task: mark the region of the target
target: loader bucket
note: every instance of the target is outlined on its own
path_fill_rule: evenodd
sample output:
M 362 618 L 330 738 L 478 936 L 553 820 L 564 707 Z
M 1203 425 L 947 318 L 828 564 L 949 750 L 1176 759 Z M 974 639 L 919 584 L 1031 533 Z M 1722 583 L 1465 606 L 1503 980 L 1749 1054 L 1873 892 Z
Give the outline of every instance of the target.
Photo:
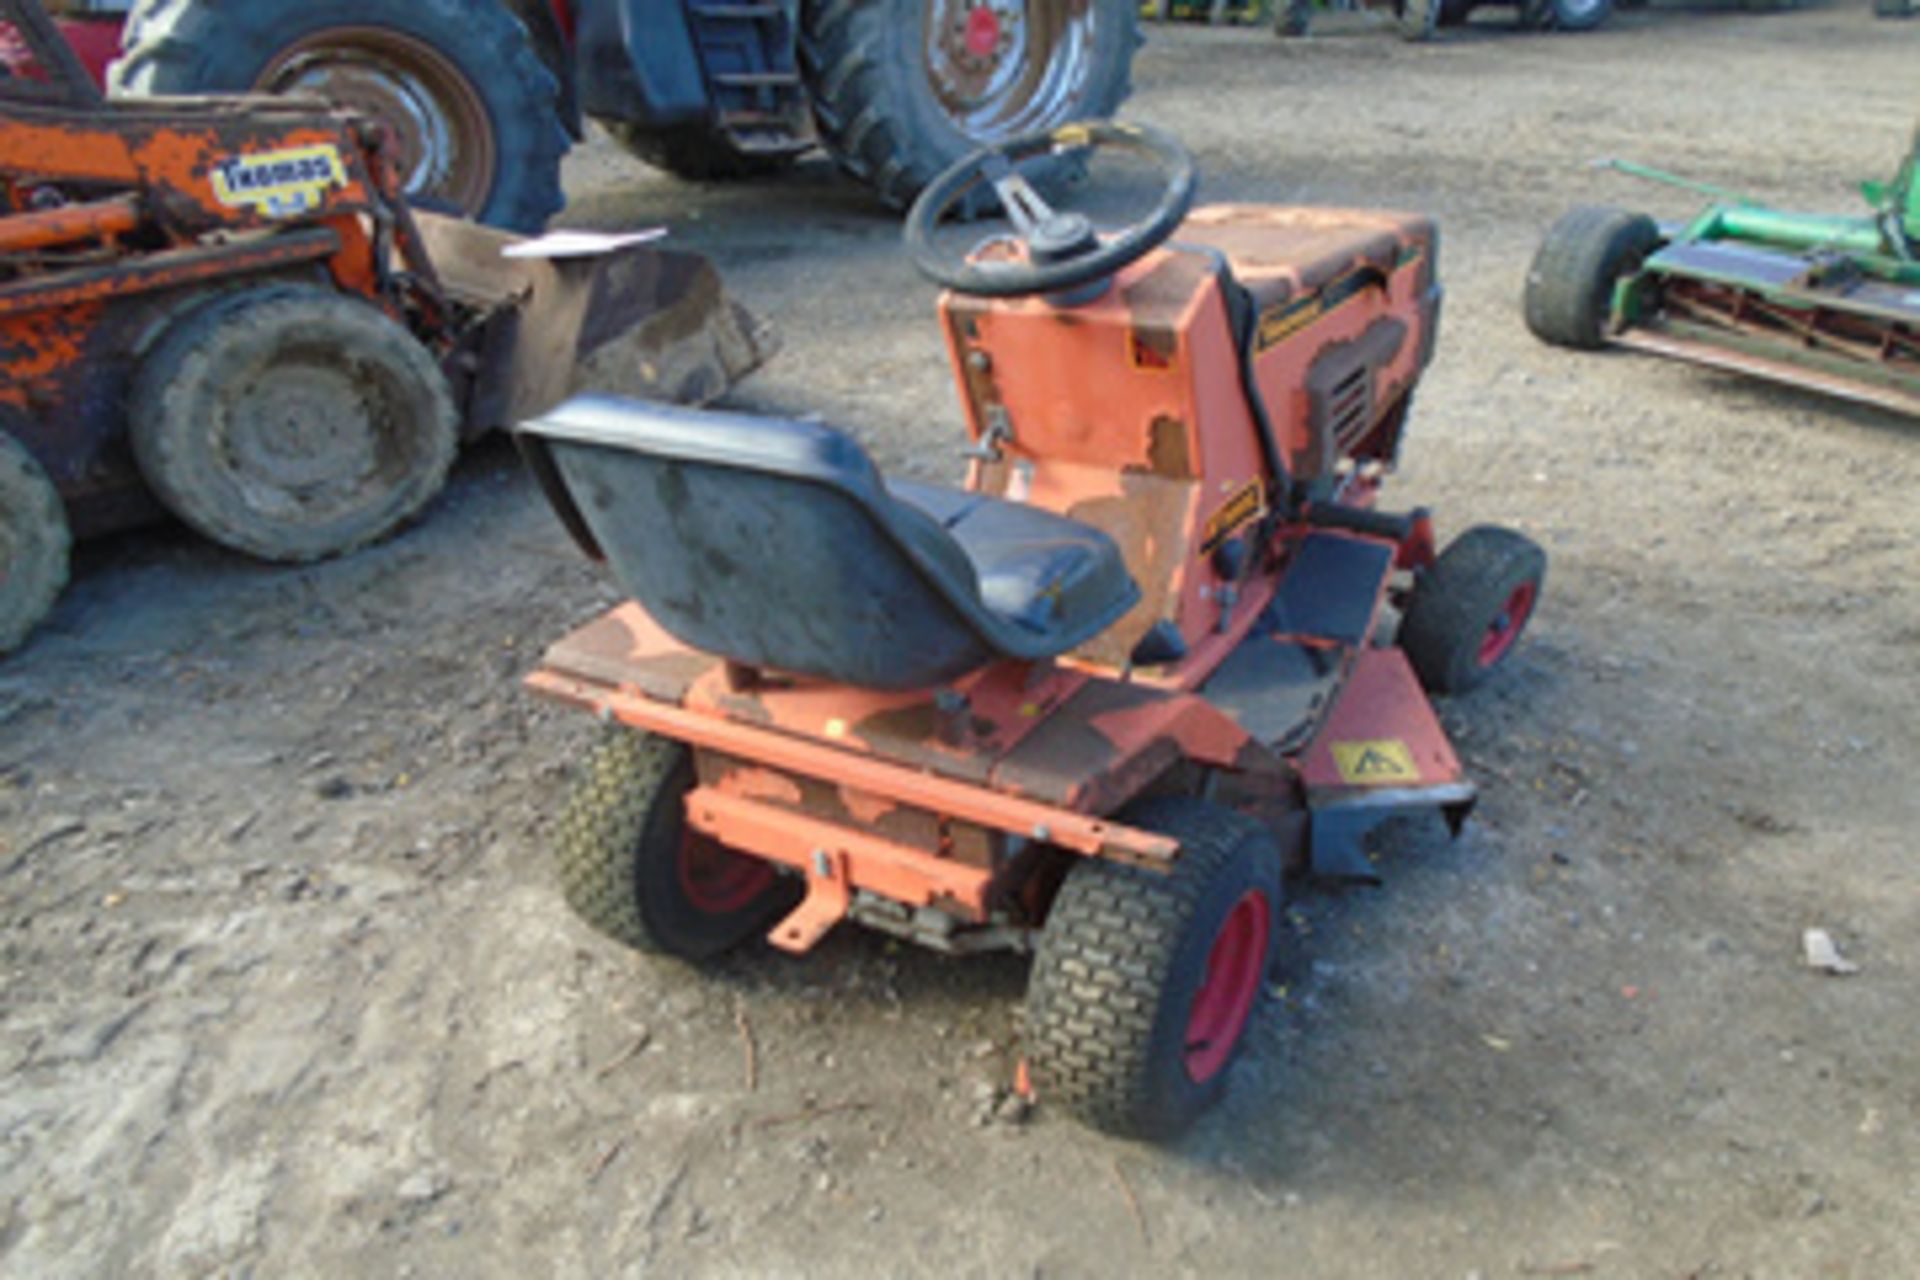
M 700 255 L 641 244 L 582 250 L 578 244 L 547 253 L 544 244 L 463 220 L 416 210 L 412 214 L 447 297 L 481 317 L 453 359 L 449 373 L 463 401 L 466 436 L 507 428 L 552 409 L 572 394 L 581 363 L 601 352 L 596 382 L 613 391 L 685 404 L 706 404 L 722 395 L 771 356 L 776 347 L 771 330 L 728 297 L 712 264 Z

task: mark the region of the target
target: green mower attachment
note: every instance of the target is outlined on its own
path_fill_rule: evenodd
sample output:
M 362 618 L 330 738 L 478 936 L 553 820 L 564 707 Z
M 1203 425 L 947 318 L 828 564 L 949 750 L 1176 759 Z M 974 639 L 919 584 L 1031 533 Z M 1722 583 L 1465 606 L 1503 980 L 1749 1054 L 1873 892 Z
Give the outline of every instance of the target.
M 1529 270 L 1523 300 L 1527 325 L 1541 340 L 1583 350 L 1615 345 L 1758 376 L 1920 417 L 1920 137 L 1918 131 L 1894 180 L 1861 184 L 1870 212 L 1854 216 L 1784 212 L 1730 192 L 1629 162 L 1608 161 L 1604 167 L 1709 195 L 1716 201 L 1690 223 L 1660 226 L 1645 214 L 1592 206 L 1570 211 L 1549 230 Z

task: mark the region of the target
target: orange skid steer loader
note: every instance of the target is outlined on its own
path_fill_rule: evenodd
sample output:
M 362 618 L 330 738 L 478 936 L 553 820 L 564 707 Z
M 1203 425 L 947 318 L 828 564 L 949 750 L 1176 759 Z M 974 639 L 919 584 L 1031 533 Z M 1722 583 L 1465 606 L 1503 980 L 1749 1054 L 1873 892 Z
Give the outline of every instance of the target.
M 381 125 L 313 102 L 258 97 L 106 102 L 36 0 L 0 0 L 0 653 L 17 646 L 51 607 L 67 576 L 70 539 L 127 528 L 167 511 L 220 544 L 269 560 L 299 562 L 342 553 L 383 536 L 420 511 L 440 488 L 460 440 L 525 418 L 565 398 L 577 359 L 618 338 L 632 345 L 641 384 L 665 399 L 710 400 L 765 358 L 765 335 L 725 296 L 709 263 L 621 236 L 532 241 L 407 208 Z

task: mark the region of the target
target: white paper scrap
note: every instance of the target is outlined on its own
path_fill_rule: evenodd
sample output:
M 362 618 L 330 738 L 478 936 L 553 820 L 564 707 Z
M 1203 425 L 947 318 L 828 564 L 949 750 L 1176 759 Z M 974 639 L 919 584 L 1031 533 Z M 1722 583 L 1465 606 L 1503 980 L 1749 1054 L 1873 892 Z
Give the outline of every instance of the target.
M 534 239 L 511 244 L 502 250 L 503 256 L 516 259 L 557 259 L 598 256 L 663 238 L 669 233 L 666 227 L 657 227 L 634 232 L 614 233 L 582 230 L 558 230 Z

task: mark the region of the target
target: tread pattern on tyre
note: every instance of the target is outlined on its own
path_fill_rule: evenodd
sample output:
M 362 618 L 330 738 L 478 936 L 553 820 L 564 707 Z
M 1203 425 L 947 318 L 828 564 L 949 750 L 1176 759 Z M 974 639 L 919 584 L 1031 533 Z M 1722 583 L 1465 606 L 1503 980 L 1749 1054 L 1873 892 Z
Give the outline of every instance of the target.
M 933 178 L 974 148 L 970 145 L 955 148 L 916 130 L 906 103 L 892 102 L 884 76 L 886 35 L 895 6 L 874 0 L 812 0 L 802 6 L 800 45 L 801 61 L 821 142 L 843 170 L 872 189 L 887 206 L 904 210 Z M 1099 20 L 1125 24 L 1118 43 L 1120 54 L 1092 71 L 1088 89 L 1069 115 L 1074 119 L 1110 117 L 1130 93 L 1132 54 L 1141 42 L 1136 5 L 1104 3 Z M 991 191 L 978 191 L 957 212 L 974 217 L 995 205 Z
M 524 24 L 501 3 L 454 0 L 404 0 L 415 35 L 454 31 L 503 60 L 504 75 L 478 87 L 494 116 L 499 175 L 478 220 L 515 231 L 538 231 L 564 204 L 559 164 L 572 143 L 560 112 L 560 83 L 541 59 Z M 265 38 L 281 15 L 326 10 L 330 25 L 354 22 L 350 0 L 334 0 L 324 7 L 311 0 L 137 0 L 124 26 L 121 55 L 108 69 L 108 87 L 112 95 L 138 97 L 242 91 L 249 85 L 226 82 L 210 67 L 210 50 L 243 37 Z M 512 110 L 504 110 L 493 96 L 505 87 L 511 93 Z
M 28 451 L 9 435 L 0 432 L 0 521 L 5 523 L 13 553 L 0 566 L 0 655 L 18 648 L 50 610 L 68 580 L 71 537 L 64 505 L 55 487 Z
M 1044 1096 L 1103 1130 L 1121 1135 L 1151 1137 L 1167 1131 L 1151 1120 L 1168 1100 L 1157 1096 L 1149 1058 L 1183 931 L 1200 906 L 1208 885 L 1240 856 L 1242 844 L 1258 838 L 1271 853 L 1271 838 L 1260 823 L 1236 812 L 1187 797 L 1172 797 L 1146 802 L 1125 815 L 1130 824 L 1178 837 L 1181 855 L 1168 874 L 1101 860 L 1076 864 L 1053 904 L 1035 963 L 1026 1015 L 1026 1034 L 1032 1068 Z M 1275 919 L 1280 915 L 1277 854 L 1271 876 Z
M 1479 666 L 1479 647 L 1489 624 L 1522 580 L 1544 585 L 1546 559 L 1544 551 L 1527 536 L 1500 526 L 1482 525 L 1468 529 L 1455 540 L 1417 582 L 1402 619 L 1398 642 L 1426 690 L 1442 695 L 1466 692 L 1480 683 L 1493 669 Z
M 622 729 L 610 731 L 589 757 L 562 814 L 555 849 L 558 877 L 565 902 L 585 923 L 612 940 L 643 952 L 658 953 L 666 950 L 647 927 L 641 913 L 635 879 L 635 856 L 651 809 L 678 762 L 681 745 L 671 740 Z
M 169 510 L 205 536 L 229 548 L 272 561 L 302 563 L 347 553 L 383 538 L 420 512 L 443 486 L 457 450 L 457 421 L 451 395 L 436 360 L 403 328 L 362 299 L 311 286 L 290 284 L 259 287 L 221 295 L 177 321 L 147 355 L 134 379 L 130 400 L 129 436 L 144 479 Z M 331 525 L 275 527 L 232 508 L 214 477 L 204 474 L 179 433 L 199 419 L 192 400 L 210 378 L 225 334 L 244 342 L 265 333 L 307 331 L 324 324 L 364 344 L 365 358 L 398 361 L 398 368 L 428 400 L 427 418 L 416 425 L 429 432 L 426 463 L 387 493 L 386 501 Z
M 1582 206 L 1567 213 L 1548 231 L 1530 266 L 1523 296 L 1523 309 L 1528 328 L 1543 341 L 1579 349 L 1596 349 L 1604 345 L 1607 315 L 1615 281 L 1660 242 L 1658 228 L 1648 216 L 1606 206 Z

